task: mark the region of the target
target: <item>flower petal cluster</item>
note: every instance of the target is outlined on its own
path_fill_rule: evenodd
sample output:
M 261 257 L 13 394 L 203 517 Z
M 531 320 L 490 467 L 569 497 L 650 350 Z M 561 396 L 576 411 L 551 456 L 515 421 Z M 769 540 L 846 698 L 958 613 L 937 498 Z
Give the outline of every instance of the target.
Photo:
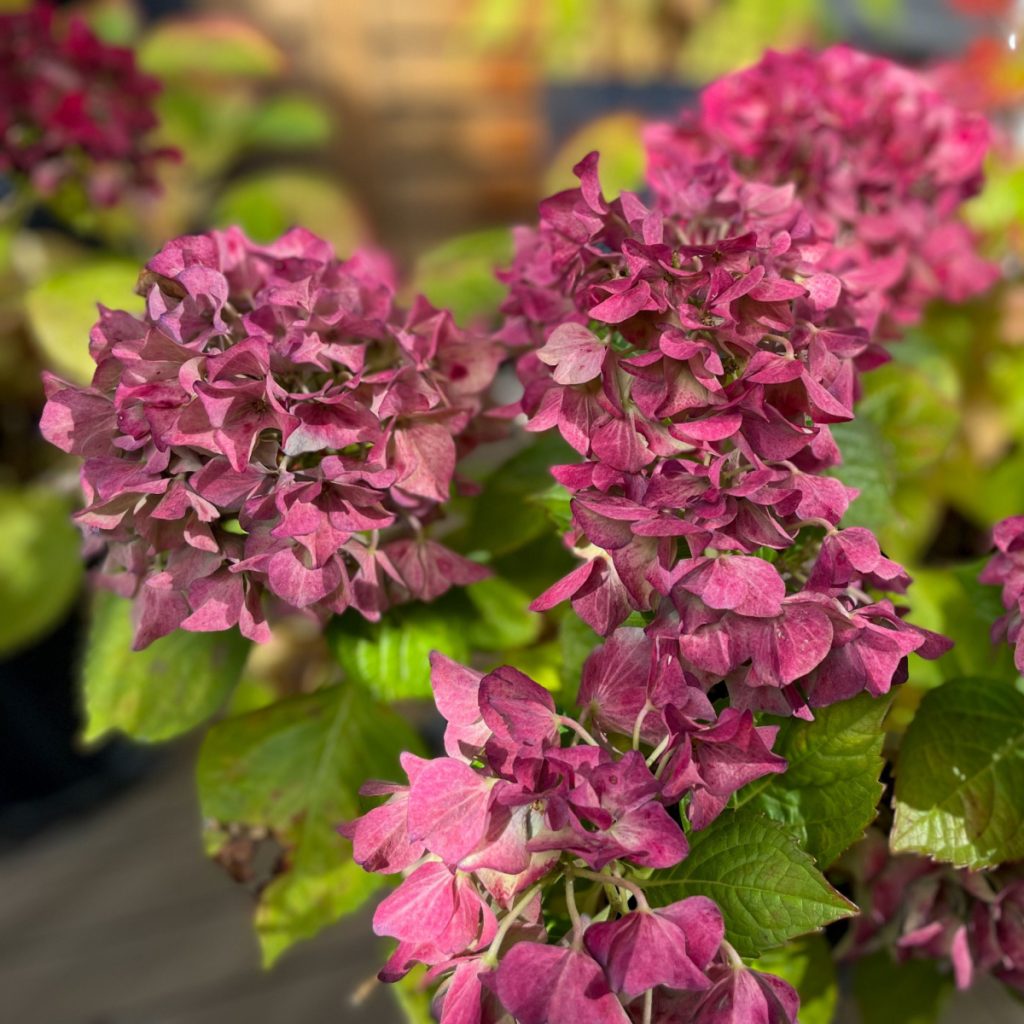
M 68 181 L 82 186 L 91 202 L 103 206 L 114 204 L 128 187 L 154 188 L 157 162 L 174 152 L 152 146 L 145 138 L 158 124 L 152 103 L 161 86 L 157 80 L 138 71 L 132 51 L 103 43 L 79 16 L 62 21 L 49 3 L 37 3 L 25 10 L 0 15 L 0 174 L 24 176 L 38 193 L 48 197 Z
M 449 316 L 419 299 L 407 313 L 395 308 L 391 268 L 369 251 L 339 261 L 326 241 L 298 228 L 266 247 L 252 243 L 237 229 L 174 240 L 151 260 L 139 284 L 147 302 L 144 316 L 103 309 L 90 338 L 97 369 L 91 386 L 84 389 L 47 375 L 43 434 L 59 448 L 85 457 L 81 478 L 88 503 L 77 519 L 107 543 L 106 583 L 138 601 L 137 647 L 176 628 L 206 632 L 238 626 L 247 637 L 266 639 L 263 595 L 323 617 L 352 608 L 372 620 L 394 601 L 435 598 L 448 587 L 481 579 L 485 571 L 426 536 L 426 527 L 447 498 L 459 454 L 472 443 L 470 424 L 480 410 L 502 355 L 499 344 L 463 334 Z
M 402 761 L 409 784 L 370 783 L 363 792 L 388 799 L 340 830 L 353 841 L 354 858 L 368 871 L 404 874 L 403 882 L 379 904 L 373 929 L 399 941 L 380 977 L 395 981 L 418 963 L 428 965 L 430 979 L 444 979 L 437 998 L 441 1024 L 514 1020 L 524 1024 L 571 1024 L 576 1021 L 674 1021 L 687 998 L 701 1020 L 794 1020 L 799 1000 L 786 984 L 747 971 L 725 942 L 722 917 L 715 903 L 698 895 L 664 906 L 651 906 L 633 869 L 669 868 L 685 858 L 689 845 L 674 808 L 680 801 L 694 828 L 702 828 L 721 812 L 733 792 L 755 778 L 785 769 L 785 762 L 770 750 L 777 728 L 756 726 L 750 713 L 727 708 L 718 716 L 701 688 L 686 678 L 677 662 L 639 629 L 621 629 L 591 654 L 584 668 L 578 719 L 559 714 L 548 691 L 510 666 L 483 675 L 436 653 L 431 660 L 436 704 L 447 722 L 444 757 L 427 761 L 405 754 Z M 565 936 L 552 924 L 551 897 L 564 897 L 569 921 Z M 664 1006 L 651 1016 L 656 991 Z M 751 1009 L 757 1002 L 786 1012 Z M 734 1004 L 733 1017 L 714 1017 Z
M 582 185 L 543 202 L 539 229 L 520 233 L 514 264 L 503 276 L 509 286 L 507 339 L 539 345 L 518 360 L 529 430 L 557 429 L 586 462 L 554 468 L 555 479 L 572 494 L 572 543 L 586 561 L 533 602 L 539 611 L 565 600 L 597 631 L 607 635 L 633 612 L 657 613 L 649 628 L 664 645 L 677 638 L 679 662 L 707 687 L 727 680 L 734 706 L 790 715 L 848 698 L 865 689 L 879 695 L 901 678 L 903 658 L 913 650 L 931 658 L 945 649 L 942 640 L 903 622 L 890 602 L 870 596 L 871 589 L 902 593 L 910 579 L 900 566 L 884 557 L 869 530 L 837 528 L 854 492 L 822 472 L 840 459 L 828 424 L 852 418 L 858 360 L 872 361 L 868 338 L 835 275 L 818 271 L 824 246 L 790 188 L 747 183 L 722 161 L 691 165 L 676 210 L 649 209 L 627 192 L 611 203 L 603 199 L 593 154 L 576 167 Z
M 1002 600 L 1006 613 L 993 625 L 992 638 L 994 643 L 1005 640 L 1015 647 L 1015 665 L 1019 671 L 1024 672 L 1024 634 L 1021 629 L 1024 618 L 1024 516 L 1006 518 L 995 526 L 993 533 L 993 540 L 997 550 L 979 576 L 981 583 L 997 585 L 1002 588 Z
M 691 163 L 696 152 L 706 157 L 724 152 L 744 176 L 773 185 L 794 184 L 821 238 L 835 243 L 822 266 L 841 277 L 856 299 L 860 323 L 889 337 L 898 336 L 900 327 L 918 321 L 927 302 L 940 297 L 959 303 L 991 286 L 998 273 L 979 256 L 974 238 L 957 216 L 958 206 L 979 191 L 983 159 L 991 137 L 984 117 L 961 109 L 933 88 L 927 77 L 883 59 L 840 45 L 821 51 L 769 52 L 758 64 L 720 79 L 703 91 L 697 113 L 685 113 L 677 124 L 651 127 L 647 138 L 653 189 L 669 197 L 683 185 L 679 168 Z
M 854 865 L 862 914 L 854 921 L 845 954 L 856 958 L 879 948 L 888 948 L 901 960 L 924 957 L 949 964 L 958 988 L 968 989 L 980 974 L 990 974 L 1024 992 L 1024 865 L 1006 865 L 992 871 L 978 872 L 953 868 L 923 857 L 890 854 L 884 836 L 873 830 L 857 850 Z

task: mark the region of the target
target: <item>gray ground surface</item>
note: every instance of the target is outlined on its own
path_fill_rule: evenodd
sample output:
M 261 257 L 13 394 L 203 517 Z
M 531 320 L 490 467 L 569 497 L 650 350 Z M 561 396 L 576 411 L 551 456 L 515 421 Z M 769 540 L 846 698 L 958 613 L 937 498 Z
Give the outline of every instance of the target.
M 191 777 L 192 752 L 183 749 L 135 788 L 90 814 L 59 825 L 22 847 L 0 857 L 0 1021 L 21 1024 L 392 1024 L 400 1019 L 387 992 L 377 991 L 360 1008 L 350 1005 L 350 993 L 376 970 L 382 949 L 372 935 L 366 915 L 333 929 L 285 956 L 274 973 L 261 972 L 250 924 L 251 897 L 203 858 L 198 841 L 198 812 Z

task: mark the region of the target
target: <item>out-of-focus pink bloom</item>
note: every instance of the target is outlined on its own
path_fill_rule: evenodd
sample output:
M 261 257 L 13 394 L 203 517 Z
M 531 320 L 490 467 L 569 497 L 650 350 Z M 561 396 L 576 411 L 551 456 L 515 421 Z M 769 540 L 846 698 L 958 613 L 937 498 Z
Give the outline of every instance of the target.
M 69 182 L 81 185 L 92 204 L 109 207 L 131 188 L 152 189 L 155 185 L 154 169 L 160 160 L 177 154 L 173 151 L 154 147 L 146 138 L 158 124 L 153 105 L 160 86 L 157 80 L 138 71 L 132 50 L 103 44 L 81 17 L 61 18 L 50 4 L 42 1 L 24 11 L 0 14 L 0 173 L 27 178 L 38 193 L 47 197 Z
M 677 124 L 652 126 L 647 135 L 652 187 L 670 204 L 686 186 L 682 170 L 695 159 L 725 155 L 745 176 L 773 185 L 792 184 L 811 217 L 819 237 L 834 246 L 822 253 L 821 268 L 842 280 L 857 307 L 859 323 L 886 336 L 898 336 L 901 326 L 918 321 L 926 304 L 937 297 L 959 302 L 990 287 L 998 270 L 980 258 L 971 232 L 956 218 L 959 205 L 979 191 L 983 159 L 990 141 L 990 129 L 983 116 L 963 110 L 935 89 L 927 76 L 842 45 L 821 52 L 768 53 L 757 65 L 721 78 L 703 92 L 697 113 L 685 113 Z

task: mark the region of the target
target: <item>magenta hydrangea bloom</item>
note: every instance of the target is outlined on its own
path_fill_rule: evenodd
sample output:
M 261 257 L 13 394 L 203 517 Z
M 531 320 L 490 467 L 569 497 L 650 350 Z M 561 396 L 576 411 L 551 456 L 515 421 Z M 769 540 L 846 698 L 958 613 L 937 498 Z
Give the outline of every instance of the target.
M 559 714 L 549 693 L 527 676 L 507 666 L 482 675 L 435 653 L 431 662 L 437 706 L 448 722 L 447 756 L 427 761 L 407 754 L 401 759 L 409 784 L 370 782 L 362 792 L 387 800 L 340 829 L 352 842 L 354 859 L 368 871 L 405 876 L 376 909 L 374 931 L 399 941 L 380 977 L 392 982 L 420 963 L 440 985 L 435 1004 L 441 1024 L 495 1024 L 513 1019 L 524 1024 L 573 1024 L 580 1019 L 618 1023 L 672 1020 L 684 996 L 702 1007 L 737 1005 L 735 1020 L 753 1024 L 763 1005 L 796 1011 L 796 995 L 779 980 L 748 977 L 725 938 L 722 915 L 713 901 L 697 895 L 665 906 L 651 906 L 644 892 L 644 869 L 673 867 L 687 856 L 688 843 L 675 809 L 678 804 L 697 830 L 710 823 L 740 786 L 786 766 L 770 749 L 777 729 L 755 724 L 751 713 L 727 708 L 718 716 L 700 685 L 640 629 L 620 629 L 590 655 L 583 670 L 579 719 Z M 563 937 L 545 930 L 544 899 L 553 892 L 565 899 L 572 927 Z M 666 1006 L 652 1017 L 656 998 Z
M 996 551 L 980 575 L 981 582 L 1000 586 L 1002 590 L 1002 601 L 1007 613 L 994 624 L 992 634 L 993 642 L 1008 641 L 1015 649 L 1015 665 L 1019 671 L 1024 672 L 1024 635 L 1021 630 L 1024 617 L 1024 516 L 1015 516 L 1002 521 L 994 528 L 993 537 Z
M 68 181 L 81 185 L 92 204 L 111 206 L 128 188 L 153 188 L 156 163 L 176 152 L 154 147 L 146 137 L 158 124 L 152 103 L 161 86 L 157 80 L 138 71 L 132 51 L 103 43 L 80 17 L 59 18 L 50 3 L 37 3 L 24 11 L 0 14 L 0 175 L 13 174 L 28 179 L 37 192 L 47 197 Z
M 1024 993 L 1024 866 L 1012 863 L 991 871 L 974 872 L 941 864 L 924 857 L 891 854 L 884 836 L 872 830 L 851 857 L 861 915 L 855 919 L 845 943 L 845 956 L 858 957 L 884 947 L 899 959 L 924 958 L 938 961 L 950 970 L 958 988 L 968 989 L 980 975 L 990 974 Z
M 864 528 L 838 528 L 854 492 L 822 472 L 840 461 L 828 424 L 852 418 L 858 367 L 871 367 L 876 355 L 839 278 L 819 269 L 828 251 L 791 189 L 743 181 L 723 160 L 689 164 L 674 206 L 650 209 L 628 192 L 612 203 L 603 199 L 593 154 L 576 167 L 581 185 L 544 201 L 538 230 L 520 233 L 514 264 L 502 275 L 508 284 L 506 339 L 535 346 L 518 360 L 529 430 L 557 429 L 586 461 L 553 469 L 556 480 L 571 493 L 572 529 L 567 539 L 585 561 L 534 601 L 541 611 L 566 600 L 597 632 L 608 635 L 634 611 L 649 616 L 648 630 L 704 688 L 726 680 L 735 708 L 802 715 L 860 692 L 883 693 L 904 676 L 903 659 L 911 652 L 934 658 L 947 647 L 940 638 L 904 623 L 889 602 L 871 597 L 872 589 L 902 593 L 910 579 Z
M 108 546 L 103 580 L 137 602 L 137 648 L 176 628 L 209 632 L 238 625 L 247 637 L 265 640 L 264 595 L 323 618 L 352 608 L 371 620 L 396 601 L 433 599 L 449 587 L 480 580 L 486 571 L 427 535 L 450 491 L 458 457 L 473 444 L 474 424 L 503 353 L 499 344 L 460 332 L 449 315 L 419 299 L 407 313 L 394 307 L 392 270 L 378 255 L 364 252 L 340 261 L 326 242 L 303 230 L 294 230 L 268 246 L 255 245 L 236 229 L 174 240 L 151 260 L 140 282 L 147 309 L 142 317 L 104 309 L 90 336 L 97 367 L 91 387 L 78 387 L 47 374 L 42 432 L 56 447 L 85 457 L 81 478 L 88 503 L 77 519 Z
M 898 336 L 900 327 L 918 321 L 927 302 L 941 297 L 958 303 L 988 288 L 997 277 L 997 269 L 979 256 L 974 238 L 957 216 L 958 206 L 980 190 L 982 163 L 991 138 L 985 117 L 960 109 L 933 88 L 927 77 L 883 59 L 839 45 L 820 52 L 767 53 L 758 64 L 720 79 L 703 91 L 697 112 L 685 112 L 677 124 L 652 126 L 647 134 L 651 187 L 671 203 L 688 186 L 684 169 L 698 155 L 703 158 L 725 154 L 743 175 L 775 186 L 793 183 L 821 238 L 834 243 L 821 266 L 840 277 L 854 299 L 860 323 L 889 337 Z

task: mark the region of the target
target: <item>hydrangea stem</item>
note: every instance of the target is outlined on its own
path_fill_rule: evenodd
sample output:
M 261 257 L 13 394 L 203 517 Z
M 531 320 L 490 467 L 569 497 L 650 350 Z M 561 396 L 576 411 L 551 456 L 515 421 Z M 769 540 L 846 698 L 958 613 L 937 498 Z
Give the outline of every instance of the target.
M 501 946 L 508 932 L 533 900 L 542 890 L 544 885 L 543 880 L 530 888 L 513 906 L 500 925 L 486 953 L 483 958 L 484 962 L 493 967 L 497 964 Z
M 618 888 L 625 889 L 635 897 L 639 908 L 643 910 L 650 910 L 649 905 L 642 888 L 636 883 L 621 876 L 609 873 L 595 872 L 581 868 L 575 868 L 574 872 L 577 876 L 594 881 L 612 885 Z

